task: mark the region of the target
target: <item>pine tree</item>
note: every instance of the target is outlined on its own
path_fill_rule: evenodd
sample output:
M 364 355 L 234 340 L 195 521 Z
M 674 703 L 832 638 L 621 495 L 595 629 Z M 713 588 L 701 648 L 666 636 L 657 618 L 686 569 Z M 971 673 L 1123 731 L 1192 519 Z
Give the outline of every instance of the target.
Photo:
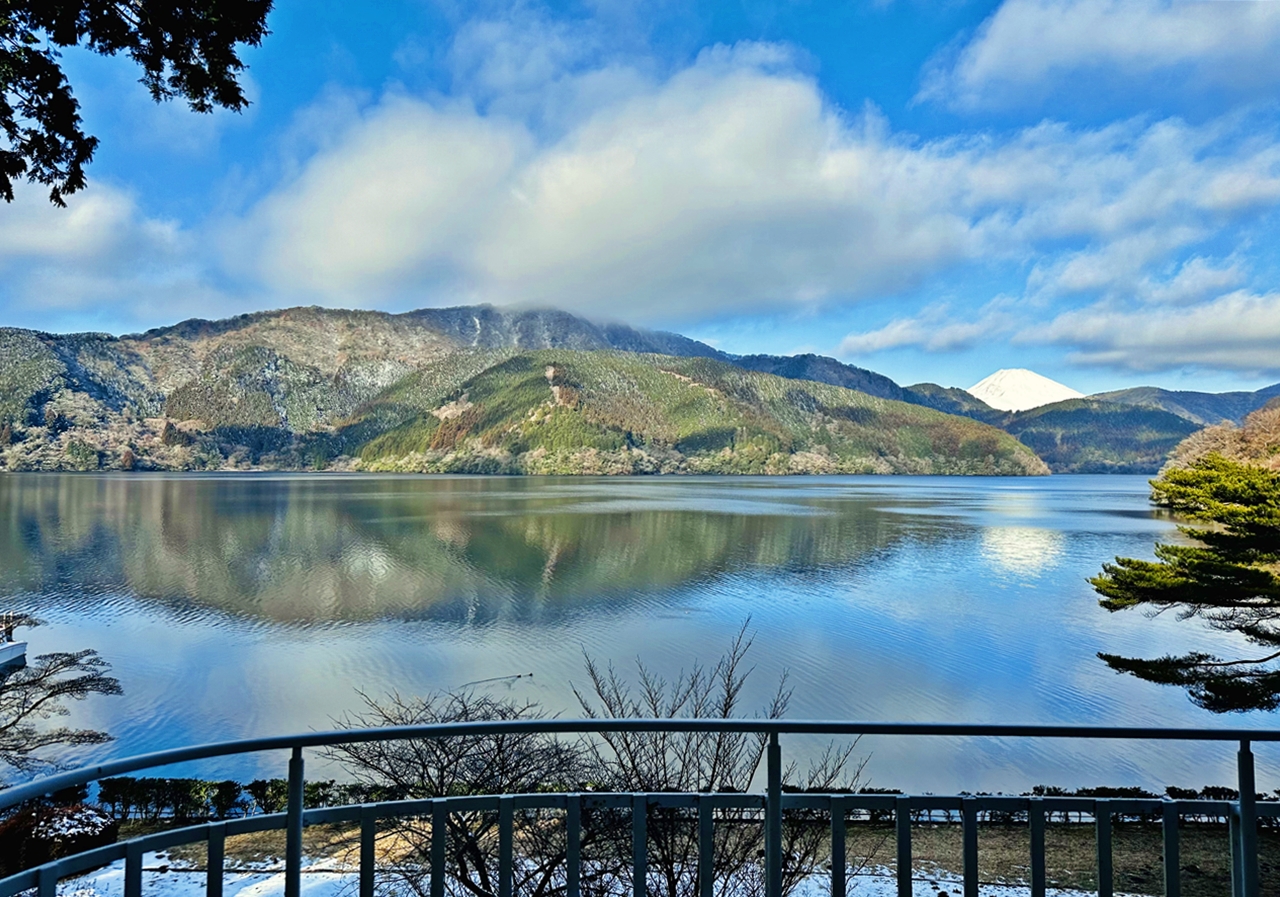
M 1208 527 L 1179 526 L 1179 530 L 1198 545 L 1156 544 L 1156 562 L 1121 557 L 1103 566 L 1103 572 L 1089 581 L 1103 597 L 1101 605 L 1112 612 L 1140 606 L 1157 611 L 1177 609 L 1182 619 L 1199 618 L 1215 629 L 1235 632 L 1270 652 L 1261 657 L 1226 660 L 1203 652 L 1149 659 L 1129 658 L 1102 653 L 1098 655 L 1113 668 L 1152 682 L 1185 686 L 1195 704 L 1215 712 L 1280 709 L 1280 669 L 1272 663 L 1280 659 L 1280 502 L 1280 474 L 1261 467 L 1239 463 L 1211 453 L 1183 469 L 1171 469 L 1152 484 L 1154 501 Z

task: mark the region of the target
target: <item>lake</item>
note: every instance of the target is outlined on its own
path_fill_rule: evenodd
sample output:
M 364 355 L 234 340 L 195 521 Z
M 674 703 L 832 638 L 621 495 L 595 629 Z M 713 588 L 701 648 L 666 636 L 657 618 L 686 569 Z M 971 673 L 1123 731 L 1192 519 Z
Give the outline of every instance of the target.
M 94 648 L 109 661 L 125 695 L 77 704 L 71 722 L 106 729 L 117 740 L 78 759 L 126 755 L 197 742 L 330 728 L 334 718 L 361 707 L 361 695 L 412 694 L 468 687 L 538 703 L 550 713 L 580 715 L 571 686 L 584 687 L 586 655 L 634 677 L 636 658 L 668 678 L 696 663 L 713 664 L 745 619 L 756 636 L 745 708 L 754 714 L 785 672 L 794 691 L 788 717 L 829 719 L 1274 727 L 1276 714 L 1213 715 L 1191 704 L 1184 692 L 1115 674 L 1096 657 L 1097 652 L 1150 656 L 1204 649 L 1226 654 L 1250 649 L 1193 621 L 1103 611 L 1086 580 L 1115 555 L 1151 557 L 1154 540 L 1177 538 L 1172 519 L 1150 505 L 1143 477 L 519 478 L 310 475 L 7 475 L 0 478 L 1 608 L 38 614 L 48 625 L 28 631 L 32 653 Z M 866 739 L 859 746 L 872 785 L 921 791 L 1020 790 L 1034 786 L 1231 784 L 1234 745 Z M 181 772 L 247 778 L 282 771 L 275 758 L 226 760 Z M 1279 750 L 1259 746 L 1259 786 L 1277 787 Z M 788 738 L 787 755 L 802 759 L 820 747 L 809 739 Z

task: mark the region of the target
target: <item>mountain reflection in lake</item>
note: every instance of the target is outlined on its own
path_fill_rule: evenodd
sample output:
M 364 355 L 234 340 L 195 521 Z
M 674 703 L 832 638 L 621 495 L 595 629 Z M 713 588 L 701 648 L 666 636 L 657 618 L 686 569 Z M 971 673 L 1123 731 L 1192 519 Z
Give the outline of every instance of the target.
M 970 478 L 729 478 L 595 479 L 278 476 L 8 475 L 0 480 L 4 609 L 34 612 L 52 624 L 31 633 L 33 651 L 95 647 L 111 662 L 126 695 L 76 708 L 77 721 L 109 730 L 119 738 L 106 752 L 121 755 L 192 742 L 321 728 L 369 695 L 454 688 L 470 681 L 528 673 L 533 677 L 483 685 L 541 703 L 549 712 L 576 715 L 570 682 L 583 683 L 583 651 L 627 669 L 638 655 L 667 675 L 698 661 L 712 662 L 748 614 L 757 633 L 751 687 L 759 704 L 785 668 L 795 689 L 791 717 L 1143 725 L 1274 726 L 1268 714 L 1215 717 L 1190 705 L 1184 694 L 1113 674 L 1095 656 L 1098 651 L 1149 656 L 1232 639 L 1169 619 L 1105 613 L 1084 580 L 1115 554 L 1149 557 L 1154 540 L 1171 538 L 1172 523 L 1150 509 L 1141 477 Z M 1230 783 L 1231 746 L 1040 743 L 972 744 L 868 739 L 874 783 L 921 789 L 1015 790 L 1038 784 Z M 235 760 L 217 771 L 245 777 L 263 771 L 250 760 Z M 804 739 L 789 739 L 795 756 L 815 749 Z M 1275 766 L 1259 752 L 1264 785 Z

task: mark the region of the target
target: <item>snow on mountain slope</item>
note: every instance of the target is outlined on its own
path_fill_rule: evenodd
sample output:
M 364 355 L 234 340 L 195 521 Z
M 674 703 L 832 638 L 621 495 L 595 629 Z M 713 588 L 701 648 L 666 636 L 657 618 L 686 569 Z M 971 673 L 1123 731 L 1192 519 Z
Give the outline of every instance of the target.
M 1007 411 L 1021 411 L 1064 400 L 1083 397 L 1083 393 L 1027 369 L 1001 369 L 985 378 L 966 391 L 997 409 Z

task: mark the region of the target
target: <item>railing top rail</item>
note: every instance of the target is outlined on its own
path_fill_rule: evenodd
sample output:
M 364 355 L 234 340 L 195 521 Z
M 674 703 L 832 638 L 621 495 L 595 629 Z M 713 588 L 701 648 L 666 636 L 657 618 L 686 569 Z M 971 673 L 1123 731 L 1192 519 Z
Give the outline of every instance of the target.
M 597 718 L 488 721 L 325 731 L 220 742 L 177 748 L 124 758 L 48 776 L 0 791 L 0 810 L 55 791 L 130 772 L 221 756 L 392 740 L 459 737 L 501 734 L 575 734 L 661 732 L 733 733 L 767 735 L 800 734 L 833 735 L 897 735 L 1005 738 L 1010 737 L 1257 742 L 1280 741 L 1280 729 L 1232 729 L 945 723 L 877 722 L 758 719 L 601 719 Z

